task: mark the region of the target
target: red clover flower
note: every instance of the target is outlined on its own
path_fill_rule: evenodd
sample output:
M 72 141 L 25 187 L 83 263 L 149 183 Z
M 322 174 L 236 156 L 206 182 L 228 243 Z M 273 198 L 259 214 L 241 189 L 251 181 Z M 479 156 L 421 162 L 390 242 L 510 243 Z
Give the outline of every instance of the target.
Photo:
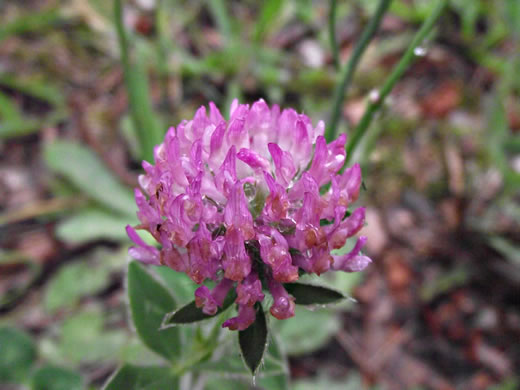
M 231 105 L 229 121 L 225 120 L 213 102 L 209 103 L 209 116 L 205 107 L 199 108 L 191 121 L 184 121 L 167 132 L 164 142 L 154 149 L 155 165 L 143 161 L 145 173 L 138 178 L 141 189 L 134 190 L 140 224 L 135 228 L 147 230 L 163 246 L 160 250 L 145 243 L 131 226 L 126 227 L 128 235 L 135 244 L 129 251 L 132 257 L 146 264 L 164 265 L 185 273 L 198 285 L 209 279 L 217 282 L 213 290 L 202 284 L 195 292 L 195 303 L 205 314 L 215 315 L 231 288 L 236 290 L 238 315 L 224 322 L 223 326 L 233 330 L 244 330 L 255 321 L 255 304 L 264 300 L 263 287 L 274 297 L 270 313 L 279 320 L 294 316 L 294 300 L 283 285 L 297 281 L 302 273 L 322 274 L 328 271 L 356 272 L 365 268 L 372 260 L 360 253 L 367 237 L 359 237 L 353 249 L 345 255 L 334 255 L 332 251 L 343 247 L 347 239 L 360 231 L 365 221 L 365 208 L 357 208 L 351 214 L 346 210 L 358 198 L 361 182 L 361 167 L 356 164 L 340 173 L 345 161 L 345 133 L 327 145 L 324 135 L 324 124 L 321 120 L 315 128 L 308 117 L 291 109 L 282 110 L 276 105 L 270 107 L 261 99 L 250 106 L 234 101 Z

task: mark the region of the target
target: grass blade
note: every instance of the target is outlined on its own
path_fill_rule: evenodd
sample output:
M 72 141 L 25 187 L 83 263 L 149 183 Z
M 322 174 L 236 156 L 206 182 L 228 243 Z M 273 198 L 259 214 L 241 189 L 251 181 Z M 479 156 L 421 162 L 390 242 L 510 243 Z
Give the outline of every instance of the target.
M 123 14 L 121 0 L 115 0 L 114 5 L 114 10 L 115 22 L 121 53 L 121 59 L 123 67 L 124 77 L 129 101 L 131 117 L 138 135 L 141 151 L 141 157 L 149 162 L 153 162 L 153 150 L 154 146 L 162 142 L 163 134 L 162 126 L 160 121 L 153 109 L 149 94 L 148 80 L 145 68 L 142 63 L 137 60 L 131 62 L 130 57 L 128 39 L 123 22 Z
M 334 96 L 332 115 L 325 134 L 326 138 L 329 142 L 334 139 L 336 134 L 341 115 L 341 110 L 346 93 L 349 87 L 358 64 L 365 50 L 377 31 L 384 15 L 391 4 L 392 0 L 380 0 L 379 4 L 373 16 L 365 28 L 360 38 L 357 42 L 350 58 L 343 71 L 340 84 L 337 87 Z
M 381 88 L 378 92 L 378 98 L 370 101 L 359 123 L 350 137 L 347 147 L 346 165 L 352 157 L 353 151 L 367 130 L 375 115 L 383 105 L 384 101 L 398 81 L 416 58 L 415 49 L 422 44 L 424 40 L 432 30 L 436 22 L 443 12 L 449 0 L 439 0 L 436 6 L 432 12 L 422 25 L 414 37 L 411 43 L 401 59 L 393 69 Z

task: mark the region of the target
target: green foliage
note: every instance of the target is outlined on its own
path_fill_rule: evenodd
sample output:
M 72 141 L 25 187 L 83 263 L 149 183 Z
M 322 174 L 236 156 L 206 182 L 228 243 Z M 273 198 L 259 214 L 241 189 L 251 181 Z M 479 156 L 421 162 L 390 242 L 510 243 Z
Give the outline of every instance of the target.
M 30 336 L 23 332 L 14 328 L 2 327 L 0 331 L 0 384 L 5 383 L 16 382 L 24 380 L 27 376 L 31 367 L 36 359 L 36 348 Z
M 421 298 L 425 301 L 430 301 L 439 295 L 447 292 L 466 283 L 468 281 L 470 274 L 465 267 L 459 267 L 444 273 L 437 278 L 428 282 L 421 288 L 420 293 Z
M 340 292 L 324 287 L 320 286 L 308 285 L 300 283 L 289 283 L 284 285 L 285 289 L 295 298 L 295 304 L 305 305 L 326 304 L 335 303 L 344 299 L 345 297 Z
M 123 331 L 119 330 L 109 330 L 104 328 L 104 314 L 96 306 L 68 318 L 63 324 L 61 330 L 61 336 L 58 341 L 54 350 L 46 353 L 47 357 L 60 364 L 69 364 L 92 363 L 102 359 L 105 361 L 115 361 L 122 346 L 126 343 L 127 337 Z
M 328 142 L 336 138 L 338 124 L 341 118 L 341 110 L 346 93 L 350 85 L 358 65 L 366 49 L 378 30 L 384 15 L 393 1 L 391 0 L 379 0 L 378 5 L 372 17 L 364 29 L 362 35 L 356 43 L 352 53 L 341 74 L 341 80 L 336 86 L 332 103 L 333 107 L 331 117 L 326 129 L 325 136 Z
M 0 84 L 1 86 L 10 88 L 24 94 L 42 101 L 54 107 L 64 109 L 66 105 L 65 98 L 63 94 L 53 83 L 46 79 L 39 77 L 32 77 L 18 78 L 5 73 L 0 73 Z
M 220 33 L 222 37 L 226 39 L 229 44 L 232 38 L 232 25 L 230 17 L 227 8 L 227 3 L 223 0 L 207 0 L 208 7 L 218 27 Z
M 236 298 L 235 291 L 231 290 L 224 301 L 222 307 L 219 307 L 215 315 L 210 315 L 203 313 L 202 309 L 198 308 L 195 303 L 195 300 L 177 310 L 166 315 L 163 322 L 164 327 L 188 324 L 208 319 L 213 317 L 225 311 L 228 307 L 232 305 Z
M 129 264 L 128 273 L 128 288 L 129 304 L 133 322 L 136 328 L 137 333 L 145 344 L 154 351 L 169 360 L 173 360 L 177 358 L 180 353 L 181 349 L 179 330 L 175 328 L 171 328 L 159 331 L 165 313 L 169 312 L 175 309 L 176 305 L 175 301 L 168 290 L 162 285 L 156 277 L 151 274 L 140 264 L 134 261 Z
M 126 253 L 120 251 L 115 253 L 104 250 L 99 250 L 89 257 L 82 258 L 81 260 L 66 264 L 56 273 L 46 287 L 44 298 L 44 307 L 51 313 L 63 308 L 73 308 L 79 301 L 83 297 L 95 294 L 108 286 L 110 282 L 110 275 L 126 257 Z
M 98 267 L 94 268 L 84 262 L 78 262 L 69 264 L 62 268 L 53 278 L 47 288 L 45 296 L 45 306 L 48 311 L 53 312 L 60 308 L 71 307 L 78 303 L 81 297 L 93 294 L 107 285 L 109 276 Z
M 7 94 L 0 92 L 0 139 L 26 135 L 33 133 L 46 126 L 54 126 L 67 116 L 67 112 L 63 95 L 56 88 L 42 80 L 38 79 L 27 79 L 21 80 L 5 74 L 0 74 L 0 86 L 4 86 L 15 90 L 49 104 L 53 107 L 52 111 L 44 116 L 43 118 L 25 114 L 19 105 L 14 102 Z
M 103 211 L 95 208 L 86 208 L 59 222 L 56 230 L 56 234 L 58 238 L 68 243 L 75 244 L 79 244 L 83 242 L 98 240 L 129 241 L 125 230 L 125 226 L 134 224 L 136 220 L 135 216 L 121 216 Z
M 433 7 L 410 43 L 399 61 L 394 67 L 389 75 L 379 90 L 377 99 L 370 100 L 367 105 L 363 115 L 358 124 L 350 136 L 346 149 L 347 153 L 346 162 L 348 164 L 354 151 L 358 144 L 366 133 L 376 113 L 380 111 L 385 100 L 394 87 L 417 57 L 416 49 L 421 46 L 428 37 L 434 28 L 438 19 L 441 17 L 448 3 L 448 0 L 438 0 L 433 2 Z
M 208 0 L 202 3 L 214 21 L 224 43 L 218 51 L 200 52 L 200 60 L 167 38 L 191 22 L 193 16 L 183 14 L 182 7 L 176 7 L 176 22 L 181 21 L 183 25 L 167 31 L 168 17 L 158 11 L 156 37 L 148 38 L 139 37 L 123 24 L 122 1 L 116 0 L 114 16 L 102 0 L 91 0 L 89 4 L 104 7 L 103 20 L 115 17 L 132 124 L 127 132 L 136 134 L 136 155 L 151 161 L 153 146 L 161 142 L 164 128 L 151 100 L 148 73 L 159 72 L 166 91 L 167 77 L 173 73 L 182 82 L 187 78 L 201 79 L 204 96 L 239 95 L 245 79 L 251 76 L 265 87 L 265 92 L 273 101 L 280 100 L 285 92 L 302 94 L 304 103 L 317 109 L 305 95 L 311 89 L 329 90 L 335 83 L 334 77 L 325 69 L 294 71 L 285 51 L 260 46 L 262 42 L 275 35 L 279 20 L 287 14 L 312 25 L 315 12 L 312 1 L 299 2 L 296 7 L 288 1 L 270 0 L 258 4 L 259 16 L 250 29 L 237 23 L 228 4 L 222 0 Z M 195 327 L 166 327 L 160 330 L 165 314 L 174 310 L 178 303 L 192 301 L 195 285 L 187 276 L 165 267 L 156 268 L 161 281 L 139 264 L 134 262 L 129 264 L 127 284 L 130 310 L 138 335 L 148 348 L 168 360 L 168 366 L 139 366 L 127 363 L 111 379 L 105 389 L 178 389 L 180 376 L 187 372 L 211 376 L 206 389 L 250 389 L 251 376 L 235 352 L 213 356 L 214 351 L 227 348 L 229 338 L 238 333 L 219 334 L 223 315 L 207 316 L 191 302 L 165 317 L 166 325 L 191 324 Z M 100 239 L 127 241 L 123 226 L 135 222 L 135 206 L 131 192 L 114 178 L 93 152 L 77 143 L 59 141 L 48 145 L 45 150 L 46 161 L 53 171 L 63 176 L 94 202 L 58 223 L 56 233 L 61 240 L 74 244 Z M 124 358 L 134 362 L 159 364 L 139 341 L 128 346 L 126 333 L 106 330 L 105 314 L 94 307 L 65 320 L 54 350 L 45 352 L 52 361 L 76 364 Z M 49 125 L 57 125 L 66 112 L 64 95 L 47 81 L 10 79 L 9 75 L 0 75 L 0 85 L 51 104 L 53 111 L 42 119 L 28 116 L 8 94 L 0 93 L 0 138 L 29 134 Z M 271 390 L 288 388 L 287 362 L 278 343 L 273 340 L 268 344 L 268 324 L 260 306 L 257 319 L 253 326 L 239 333 L 239 342 L 247 367 L 257 375 L 258 385 Z M 44 306 L 50 312 L 74 308 L 80 300 L 103 290 L 110 282 L 111 265 L 98 262 L 65 264 L 46 287 Z M 339 324 L 332 310 L 306 311 L 298 307 L 295 318 L 273 324 L 280 333 L 285 349 L 292 355 L 307 353 L 323 346 L 338 329 Z M 426 23 L 407 50 L 407 55 L 385 83 L 381 100 L 367 108 L 367 115 L 361 125 L 360 137 L 381 107 L 384 94 L 388 94 L 414 58 L 409 52 L 426 38 L 440 12 L 435 6 L 441 3 L 425 0 L 403 1 L 393 1 L 391 11 L 414 23 Z M 28 376 L 36 358 L 36 350 L 29 337 L 12 330 L 0 329 L 0 379 L 10 375 L 15 380 Z M 342 293 L 324 287 L 294 284 L 286 285 L 298 304 L 320 305 L 342 300 L 360 280 L 361 274 L 337 274 L 327 277 L 328 283 Z M 504 150 L 515 147 L 514 138 L 509 136 L 502 97 L 497 97 L 490 124 L 496 130 L 489 152 L 508 176 L 511 172 Z M 0 40 L 14 34 L 41 31 L 55 25 L 61 18 L 55 8 L 18 18 L 0 27 Z M 36 389 L 83 388 L 81 375 L 53 366 L 45 366 L 36 371 L 30 383 Z M 451 0 L 450 5 L 460 13 L 464 40 L 476 39 L 477 20 L 491 8 L 485 1 Z M 341 95 L 347 88 L 361 54 L 373 35 L 386 8 L 380 7 L 377 18 L 372 18 L 346 73 Z M 340 384 L 320 379 L 295 385 L 295 389 L 356 389 L 362 386 L 358 377 L 350 377 Z M 450 280 L 438 279 L 436 286 L 427 286 L 422 293 L 431 298 L 448 286 L 466 280 L 455 272 Z M 504 26 L 491 22 L 483 44 L 490 48 L 502 35 Z M 518 30 L 519 6 L 511 1 L 507 3 L 510 28 Z M 481 62 L 504 71 L 507 67 L 493 56 L 470 53 Z M 214 79 L 230 78 L 226 92 L 205 82 L 208 77 Z M 391 2 L 373 0 L 359 3 L 371 14 L 380 3 L 385 7 Z M 231 311 L 235 295 L 230 294 L 219 314 Z M 213 377 L 239 375 L 241 382 Z M 495 240 L 494 246 L 499 250 L 512 249 Z M 343 108 L 342 98 L 336 100 L 338 116 Z M 241 39 L 252 31 L 253 44 Z M 155 55 L 154 40 L 159 42 L 161 53 Z M 160 1 L 157 7 L 162 7 L 168 2 Z M 201 5 L 197 3 L 193 8 L 198 12 Z M 193 323 L 208 319 L 203 324 Z M 188 89 L 186 95 L 194 93 Z
M 294 317 L 276 323 L 276 327 L 281 340 L 286 350 L 289 355 L 299 355 L 311 352 L 324 345 L 337 331 L 339 327 L 339 323 L 336 317 L 329 311 L 323 309 L 314 311 L 307 310 L 302 308 L 297 308 Z
M 0 118 L 4 121 L 17 121 L 21 119 L 21 114 L 15 104 L 10 100 L 8 96 L 1 92 L 0 93 Z
M 155 271 L 164 281 L 164 282 L 178 302 L 187 302 L 192 300 L 194 295 L 194 291 L 199 286 L 194 282 L 184 273 L 178 272 L 166 266 L 162 266 L 160 267 L 155 267 Z
M 115 23 L 121 54 L 121 60 L 123 67 L 125 82 L 129 100 L 131 117 L 135 128 L 137 132 L 141 148 L 141 157 L 146 160 L 152 162 L 153 160 L 153 150 L 154 146 L 160 144 L 164 133 L 163 129 L 163 125 L 154 111 L 149 94 L 148 78 L 145 66 L 141 58 L 136 58 L 132 61 L 130 53 L 129 41 L 125 29 L 123 22 L 123 14 L 121 0 L 114 0 L 114 13 Z
M 3 384 L 10 383 L 14 385 L 19 384 L 25 384 L 30 385 L 30 390 L 81 390 L 85 388 L 84 381 L 81 375 L 74 371 L 56 366 L 50 365 L 44 365 L 36 369 L 34 368 L 37 358 L 37 349 L 35 343 L 29 335 L 22 331 L 17 329 L 6 327 L 0 327 L 0 388 Z
M 38 369 L 33 375 L 31 381 L 31 390 L 82 390 L 85 388 L 84 381 L 81 375 L 71 370 L 53 366 L 45 366 Z
M 260 14 L 255 26 L 254 37 L 255 41 L 260 42 L 268 34 L 270 29 L 275 22 L 277 17 L 283 12 L 284 5 L 287 5 L 287 2 L 283 0 L 268 0 L 263 2 L 261 7 Z
M 204 362 L 193 367 L 194 370 L 210 374 L 218 374 L 224 376 L 228 375 L 239 376 L 250 380 L 251 374 L 244 366 L 244 361 L 239 357 L 235 355 L 225 359 L 221 359 L 213 361 Z M 282 363 L 268 356 L 266 356 L 259 374 L 261 377 L 276 376 L 281 374 L 285 375 L 285 368 Z
M 169 390 L 176 389 L 178 385 L 178 378 L 172 375 L 171 370 L 167 367 L 160 367 L 156 366 L 148 367 L 142 367 L 127 364 L 123 366 L 109 379 L 108 383 L 104 386 L 103 390 L 120 390 L 124 389 L 133 390 Z
M 164 358 L 151 350 L 136 336 L 130 338 L 130 339 L 121 349 L 118 354 L 120 361 L 126 363 L 136 365 L 143 365 L 147 366 L 152 365 L 164 365 Z
M 77 143 L 65 141 L 57 141 L 47 145 L 44 150 L 44 157 L 49 167 L 55 172 L 62 175 L 66 178 L 79 189 L 100 204 L 124 216 L 134 216 L 136 208 L 134 200 L 131 191 L 118 182 L 116 178 L 110 173 L 94 153 L 89 149 Z
M 260 376 L 259 385 L 267 389 L 280 390 L 289 390 L 289 371 L 287 358 L 281 347 L 280 343 L 276 334 L 271 333 L 266 354 L 265 355 L 265 367 L 262 367 L 260 371 Z M 269 365 L 274 366 L 282 371 L 279 373 L 268 376 L 264 373 L 264 369 L 267 371 Z
M 257 309 L 255 322 L 246 329 L 239 332 L 239 343 L 243 359 L 253 375 L 254 375 L 259 367 L 264 355 L 267 344 L 268 331 L 264 312 L 261 305 L 257 303 L 256 308 Z
M 500 384 L 489 387 L 488 390 L 513 390 L 517 389 L 520 385 L 520 380 L 516 378 L 510 378 L 505 380 L 501 383 Z
M 1 26 L 0 27 L 0 41 L 1 41 L 9 36 L 22 34 L 28 32 L 40 32 L 53 26 L 60 20 L 60 15 L 58 7 L 53 7 L 37 12 L 23 14 L 17 18 Z
M 240 381 L 236 379 L 230 379 L 218 377 L 211 377 L 205 385 L 204 390 L 220 390 L 224 389 L 243 390 L 251 390 L 251 381 Z M 269 390 L 277 390 L 273 388 Z
M 19 283 L 13 288 L 6 291 L 0 296 L 0 309 L 6 308 L 13 304 L 29 290 L 33 284 L 40 276 L 43 268 L 33 259 L 17 251 L 6 251 L 0 250 L 0 267 L 5 266 L 25 267 L 30 276 L 26 281 Z
M 488 114 L 489 127 L 488 152 L 491 159 L 501 172 L 504 178 L 506 190 L 515 192 L 520 185 L 520 174 L 512 168 L 509 162 L 509 157 L 505 151 L 505 147 L 513 137 L 508 124 L 507 116 L 504 105 L 504 99 L 507 94 L 507 90 L 511 85 L 504 85 L 500 91 L 496 91 L 495 95 L 492 100 Z M 512 66 L 509 70 L 509 77 L 512 78 L 512 74 L 516 71 Z
M 496 250 L 512 263 L 520 267 L 520 246 L 516 245 L 511 241 L 503 237 L 497 236 L 490 236 L 489 239 L 489 244 Z

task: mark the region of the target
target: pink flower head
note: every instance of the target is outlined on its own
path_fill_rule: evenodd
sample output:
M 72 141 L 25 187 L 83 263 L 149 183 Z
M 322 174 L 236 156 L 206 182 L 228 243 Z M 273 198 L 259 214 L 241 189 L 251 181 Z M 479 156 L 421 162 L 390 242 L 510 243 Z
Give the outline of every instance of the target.
M 213 103 L 199 109 L 192 120 L 184 121 L 168 130 L 163 143 L 154 149 L 155 164 L 143 162 L 144 174 L 139 177 L 140 188 L 135 191 L 140 229 L 148 230 L 161 246 L 160 250 L 143 242 L 132 227 L 127 227 L 128 235 L 136 245 L 130 249 L 130 255 L 143 263 L 168 266 L 180 272 L 184 272 L 198 285 L 209 279 L 217 283 L 212 292 L 204 284 L 195 291 L 195 303 L 205 314 L 214 315 L 231 288 L 236 290 L 238 315 L 226 321 L 222 326 L 242 331 L 254 322 L 258 303 L 263 301 L 265 291 L 274 297 L 270 313 L 280 320 L 293 316 L 295 301 L 282 284 L 297 281 L 302 272 L 321 274 L 330 270 L 351 272 L 363 270 L 371 260 L 359 252 L 367 240 L 361 236 L 352 252 L 339 256 L 330 252 L 340 248 L 364 226 L 365 208 L 346 212 L 358 198 L 361 181 L 361 170 L 358 164 L 344 170 L 346 136 L 342 135 L 328 145 L 323 135 L 324 123 L 320 122 L 314 127 L 308 117 L 291 109 L 280 110 L 276 105 L 269 107 L 262 99 L 251 105 L 240 104 L 235 99 L 230 108 L 230 118 L 227 122 Z

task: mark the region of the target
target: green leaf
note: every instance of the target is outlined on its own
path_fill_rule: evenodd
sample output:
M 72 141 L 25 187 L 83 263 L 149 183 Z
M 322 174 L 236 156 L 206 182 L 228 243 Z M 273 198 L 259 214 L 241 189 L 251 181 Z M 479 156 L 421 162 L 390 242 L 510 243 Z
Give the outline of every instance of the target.
M 119 360 L 124 363 L 139 365 L 161 365 L 164 363 L 164 359 L 144 345 L 142 341 L 137 337 L 139 336 L 134 336 L 124 345 L 119 354 Z
M 21 109 L 6 95 L 0 92 L 0 116 L 1 120 L 0 125 L 0 138 L 7 138 L 26 135 L 37 131 L 43 127 L 54 125 L 66 117 L 66 112 L 63 110 L 57 110 L 53 111 L 42 118 L 24 115 Z
M 450 291 L 467 283 L 471 275 L 467 267 L 461 265 L 448 270 L 435 277 L 426 281 L 425 281 L 420 289 L 419 294 L 420 298 L 424 301 L 429 302 L 440 295 Z
M 220 390 L 224 389 L 243 390 L 251 390 L 251 379 L 245 380 L 241 380 L 224 378 L 216 377 L 216 376 L 208 379 L 208 380 L 204 387 L 204 390 Z
M 101 204 L 123 215 L 130 216 L 135 216 L 136 208 L 132 193 L 115 178 L 92 151 L 78 143 L 65 141 L 56 141 L 53 143 L 47 144 L 44 149 L 44 156 L 47 163 L 53 171 L 64 176 L 78 188 L 95 200 Z
M 488 239 L 489 244 L 496 250 L 512 263 L 520 267 L 520 246 L 516 245 L 512 241 L 500 236 L 489 236 Z
M 184 273 L 179 272 L 172 269 L 166 266 L 161 266 L 154 269 L 157 274 L 163 279 L 166 285 L 177 299 L 180 302 L 185 302 L 190 301 L 193 297 L 194 292 L 198 285 L 194 282 Z
M 288 354 L 291 355 L 299 355 L 311 352 L 323 346 L 339 328 L 339 324 L 335 315 L 326 310 L 308 311 L 310 310 L 297 310 L 294 317 L 281 321 L 276 322 L 280 339 L 283 343 Z
M 226 1 L 220 0 L 209 0 L 208 3 L 209 10 L 213 19 L 214 19 L 218 28 L 220 34 L 226 39 L 228 44 L 233 37 L 232 32 L 232 28 L 230 16 L 227 8 L 229 5 Z
M 81 390 L 85 388 L 83 377 L 78 373 L 64 368 L 53 366 L 44 366 L 36 371 L 33 375 L 31 381 L 31 390 Z
M 512 0 L 507 0 L 509 1 L 505 1 L 505 16 L 510 28 L 515 35 L 518 40 L 520 37 L 520 2 Z
M 332 272 L 320 277 L 317 277 L 311 278 L 317 281 L 314 283 L 319 283 L 321 278 L 321 282 L 325 282 L 327 286 L 330 286 L 334 289 L 340 291 L 343 295 L 347 297 L 352 294 L 353 289 L 359 285 L 362 282 L 364 274 L 360 272 L 353 273 L 339 272 Z
M 285 353 L 282 349 L 280 343 L 277 338 L 276 334 L 271 333 L 271 335 L 267 351 L 267 355 L 273 359 L 281 364 L 281 365 L 286 367 L 287 371 L 288 371 L 287 367 L 288 365 L 287 358 Z
M 170 360 L 177 359 L 181 352 L 181 343 L 178 329 L 172 328 L 159 331 L 165 314 L 175 309 L 176 304 L 174 299 L 167 289 L 138 262 L 133 261 L 129 264 L 128 273 L 128 291 L 129 301 L 132 318 L 138 334 L 144 343 L 151 349 L 162 356 Z
M 3 121 L 0 125 L 0 139 L 7 139 L 13 137 L 18 137 L 34 133 L 38 131 L 43 127 L 47 125 L 55 125 L 58 121 L 54 116 L 51 120 L 32 118 L 23 118 L 19 120 Z
M 194 366 L 192 370 L 208 373 L 224 375 L 234 374 L 235 375 L 241 375 L 249 379 L 250 374 L 244 366 L 244 362 L 237 356 L 233 356 L 229 358 L 206 362 L 201 363 Z M 262 377 L 275 376 L 286 373 L 285 368 L 282 363 L 267 355 L 266 355 L 263 366 L 259 373 Z
M 143 65 L 137 61 L 134 65 L 128 68 L 125 67 L 125 80 L 130 102 L 131 115 L 135 127 L 138 131 L 141 149 L 141 156 L 149 162 L 153 162 L 153 150 L 154 146 L 162 142 L 164 132 L 162 128 L 162 124 L 152 107 L 150 97 L 148 92 L 149 88 L 147 75 Z
M 288 283 L 283 285 L 288 293 L 292 295 L 295 299 L 295 303 L 303 305 L 326 304 L 334 303 L 339 301 L 345 299 L 345 296 L 339 292 L 325 287 L 310 285 L 299 283 Z
M 265 359 L 265 365 L 262 369 L 261 374 L 271 365 L 274 364 L 282 371 L 275 375 L 271 375 L 267 376 L 263 375 L 259 378 L 258 385 L 266 389 L 275 390 L 289 390 L 289 371 L 287 358 L 278 341 L 276 335 L 272 331 Z
M 128 39 L 123 21 L 123 8 L 121 0 L 114 1 L 114 16 L 123 67 L 124 77 L 129 101 L 131 117 L 139 139 L 142 158 L 150 162 L 153 162 L 153 148 L 161 142 L 164 134 L 161 122 L 153 109 L 149 91 L 148 78 L 144 64 L 142 62 L 142 58 L 137 58 L 133 61 L 131 61 L 130 51 Z
M 6 327 L 0 328 L 0 383 L 10 382 L 14 382 L 25 379 L 36 358 L 36 348 L 31 337 L 24 332 L 17 329 Z
M 153 366 L 149 367 L 143 367 L 126 364 L 119 369 L 108 381 L 103 388 L 103 390 L 173 390 L 178 389 L 178 379 L 171 374 L 171 370 L 166 367 Z
M 245 330 L 239 332 L 239 344 L 244 361 L 254 376 L 259 367 L 266 349 L 268 332 L 265 315 L 261 305 L 257 304 L 256 306 L 257 310 L 255 322 Z
M 10 121 L 17 121 L 21 120 L 21 115 L 20 111 L 15 103 L 11 101 L 11 99 L 5 94 L 0 91 L 0 117 L 3 123 Z
M 517 189 L 520 185 L 520 173 L 513 169 L 510 163 L 509 158 L 505 151 L 505 146 L 509 141 L 511 130 L 508 121 L 506 109 L 504 102 L 511 84 L 516 78 L 516 67 L 512 66 L 508 66 L 506 75 L 502 79 L 502 88 L 498 88 L 491 103 L 488 116 L 488 126 L 490 130 L 487 135 L 486 145 L 488 149 L 489 156 L 494 166 L 500 170 L 503 176 L 505 190 L 509 191 Z M 511 81 L 507 83 L 503 81 L 508 79 Z
M 21 252 L 13 251 L 6 251 L 0 250 L 0 267 L 6 265 L 16 266 L 18 268 L 26 267 L 26 271 L 30 277 L 28 278 L 23 278 L 23 281 L 16 283 L 9 283 L 0 296 L 0 309 L 11 307 L 16 304 L 17 300 L 26 294 L 41 275 L 42 269 L 41 265 L 33 259 L 29 258 Z
M 258 20 L 256 24 L 254 33 L 255 41 L 260 42 L 266 34 L 271 27 L 272 27 L 277 16 L 281 14 L 282 8 L 285 2 L 282 0 L 268 0 L 261 3 L 263 3 Z
M 513 377 L 511 378 L 505 379 L 499 384 L 490 387 L 486 390 L 513 390 L 518 389 L 520 385 L 520 380 L 517 378 Z
M 0 85 L 16 90 L 24 94 L 44 101 L 52 105 L 61 109 L 65 109 L 66 107 L 64 95 L 62 93 L 54 84 L 48 80 L 41 78 L 28 77 L 22 78 L 15 78 L 9 73 L 0 73 Z
M 203 313 L 202 309 L 196 307 L 195 301 L 193 301 L 179 309 L 173 312 L 167 314 L 164 318 L 163 324 L 163 328 L 167 328 L 178 325 L 188 324 L 204 320 L 210 318 L 212 318 L 219 314 L 225 310 L 233 303 L 236 298 L 236 294 L 232 288 L 228 294 L 221 308 L 220 306 L 215 315 L 210 315 Z
M 11 35 L 21 34 L 27 32 L 33 32 L 37 31 L 41 32 L 41 30 L 46 29 L 55 24 L 60 19 L 59 8 L 55 7 L 38 12 L 25 12 L 19 17 L 12 21 L 6 23 L 0 26 L 0 41 Z
M 82 297 L 95 294 L 100 291 L 108 285 L 110 281 L 110 274 L 111 270 L 107 263 L 103 263 L 103 259 L 84 259 L 84 261 L 78 261 L 67 264 L 60 268 L 47 286 L 44 298 L 44 306 L 51 313 L 59 309 L 72 307 L 76 305 Z
M 77 244 L 90 241 L 98 240 L 129 241 L 125 229 L 125 225 L 134 225 L 137 221 L 136 217 L 122 216 L 105 212 L 95 209 L 87 209 L 81 211 L 74 215 L 59 223 L 56 229 L 56 233 L 58 238 L 68 243 Z
M 52 360 L 61 363 L 70 363 L 111 362 L 116 361 L 120 350 L 127 342 L 128 337 L 126 333 L 121 330 L 113 330 L 103 329 L 105 314 L 96 307 L 80 313 L 66 320 L 62 327 L 62 335 L 58 345 L 58 350 L 53 352 Z
M 275 390 L 289 390 L 288 375 L 284 373 L 279 375 L 271 376 L 267 376 L 259 378 L 258 382 L 258 386 L 264 389 Z

